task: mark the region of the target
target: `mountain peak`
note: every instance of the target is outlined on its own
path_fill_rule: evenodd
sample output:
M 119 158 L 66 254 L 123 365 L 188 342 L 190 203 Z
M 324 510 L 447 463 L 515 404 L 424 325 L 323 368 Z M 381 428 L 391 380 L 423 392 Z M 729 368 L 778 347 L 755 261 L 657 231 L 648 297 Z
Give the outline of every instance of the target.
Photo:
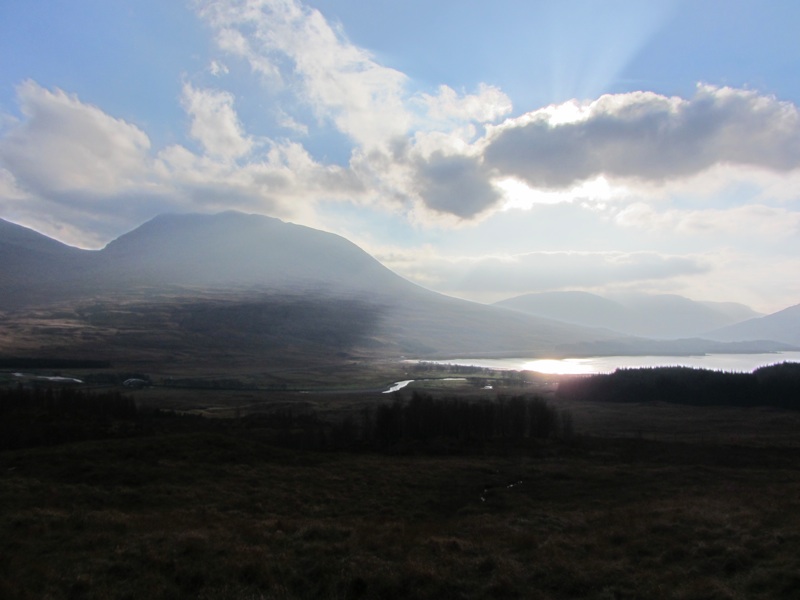
M 104 261 L 111 267 L 122 271 L 142 284 L 181 284 L 207 286 L 230 286 L 281 287 L 303 285 L 329 289 L 392 286 L 403 280 L 353 243 L 338 235 L 260 215 L 229 211 L 215 214 L 165 214 L 157 217 L 108 244 L 101 252 Z

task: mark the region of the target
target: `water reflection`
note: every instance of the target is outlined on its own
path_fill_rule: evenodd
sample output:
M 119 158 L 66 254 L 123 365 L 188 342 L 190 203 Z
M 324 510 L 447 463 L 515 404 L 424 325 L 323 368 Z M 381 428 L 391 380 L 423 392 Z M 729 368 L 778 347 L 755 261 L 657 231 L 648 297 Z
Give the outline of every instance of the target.
M 425 361 L 440 364 L 475 366 L 500 370 L 528 370 L 545 374 L 586 374 L 609 373 L 619 368 L 630 368 L 672 366 L 684 366 L 722 371 L 749 372 L 761 367 L 783 362 L 800 362 L 800 351 L 751 354 L 711 354 L 699 356 L 609 356 L 578 358 L 550 359 L 512 358 L 499 359 L 479 358 Z
M 460 377 L 450 377 L 446 378 L 428 379 L 411 380 L 407 380 L 396 382 L 388 389 L 382 392 L 383 394 L 387 394 L 395 392 L 400 390 L 412 383 L 416 381 L 466 381 L 466 378 Z M 491 389 L 491 386 L 486 386 L 488 387 L 483 389 Z
M 591 374 L 596 372 L 589 359 L 564 359 L 560 360 L 552 359 L 540 359 L 523 363 L 521 370 L 534 371 L 540 373 L 566 375 Z
M 401 389 L 414 382 L 414 380 L 405 380 L 394 383 L 389 389 L 381 393 L 386 394 L 395 392 Z

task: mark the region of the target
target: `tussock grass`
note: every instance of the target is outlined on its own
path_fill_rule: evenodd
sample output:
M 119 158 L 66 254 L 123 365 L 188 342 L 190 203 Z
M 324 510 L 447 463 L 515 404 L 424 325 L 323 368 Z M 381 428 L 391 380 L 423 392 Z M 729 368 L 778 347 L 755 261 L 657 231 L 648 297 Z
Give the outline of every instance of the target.
M 148 437 L 94 441 L 0 453 L 0 590 L 2 598 L 465 598 L 792 598 L 800 587 L 800 472 L 792 448 L 730 448 L 637 440 L 578 439 L 568 443 L 547 441 L 533 448 L 487 450 L 483 455 L 426 456 L 287 451 L 271 446 L 258 431 L 233 428 L 209 432 L 159 433 Z M 738 460 L 720 461 L 732 451 Z

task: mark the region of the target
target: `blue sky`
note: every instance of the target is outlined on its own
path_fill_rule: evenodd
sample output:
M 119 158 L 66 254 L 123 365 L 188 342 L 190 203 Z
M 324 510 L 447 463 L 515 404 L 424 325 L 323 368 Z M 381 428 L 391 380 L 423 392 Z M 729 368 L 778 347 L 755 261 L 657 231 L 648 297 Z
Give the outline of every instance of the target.
M 766 312 L 800 302 L 800 44 L 796 43 L 800 4 L 794 1 L 694 0 L 427 1 L 277 0 L 156 1 L 152 0 L 29 0 L 0 3 L 0 216 L 75 245 L 96 248 L 159 213 L 234 209 L 270 215 L 342 234 L 408 278 L 448 294 L 487 302 L 535 290 L 578 289 L 603 293 L 634 291 L 681 294 L 700 300 L 739 301 Z

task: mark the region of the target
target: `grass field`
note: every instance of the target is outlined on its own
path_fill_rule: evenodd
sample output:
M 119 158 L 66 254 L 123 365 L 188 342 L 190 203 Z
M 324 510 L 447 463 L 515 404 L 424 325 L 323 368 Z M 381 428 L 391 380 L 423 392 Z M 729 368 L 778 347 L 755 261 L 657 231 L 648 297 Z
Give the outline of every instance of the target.
M 74 598 L 686 598 L 800 598 L 800 423 L 797 413 L 760 409 L 705 409 L 667 405 L 615 406 L 571 403 L 577 435 L 571 439 L 489 443 L 473 447 L 442 444 L 375 450 L 318 452 L 280 447 L 271 430 L 235 419 L 173 417 L 153 421 L 139 433 L 122 437 L 0 452 L 0 597 L 9 599 Z M 319 395 L 301 401 L 332 416 L 338 406 L 354 411 L 366 402 L 390 402 L 388 396 Z M 231 403 L 213 391 L 195 392 L 195 405 Z M 154 403 L 158 389 L 136 393 Z M 452 394 L 452 382 L 438 391 Z

